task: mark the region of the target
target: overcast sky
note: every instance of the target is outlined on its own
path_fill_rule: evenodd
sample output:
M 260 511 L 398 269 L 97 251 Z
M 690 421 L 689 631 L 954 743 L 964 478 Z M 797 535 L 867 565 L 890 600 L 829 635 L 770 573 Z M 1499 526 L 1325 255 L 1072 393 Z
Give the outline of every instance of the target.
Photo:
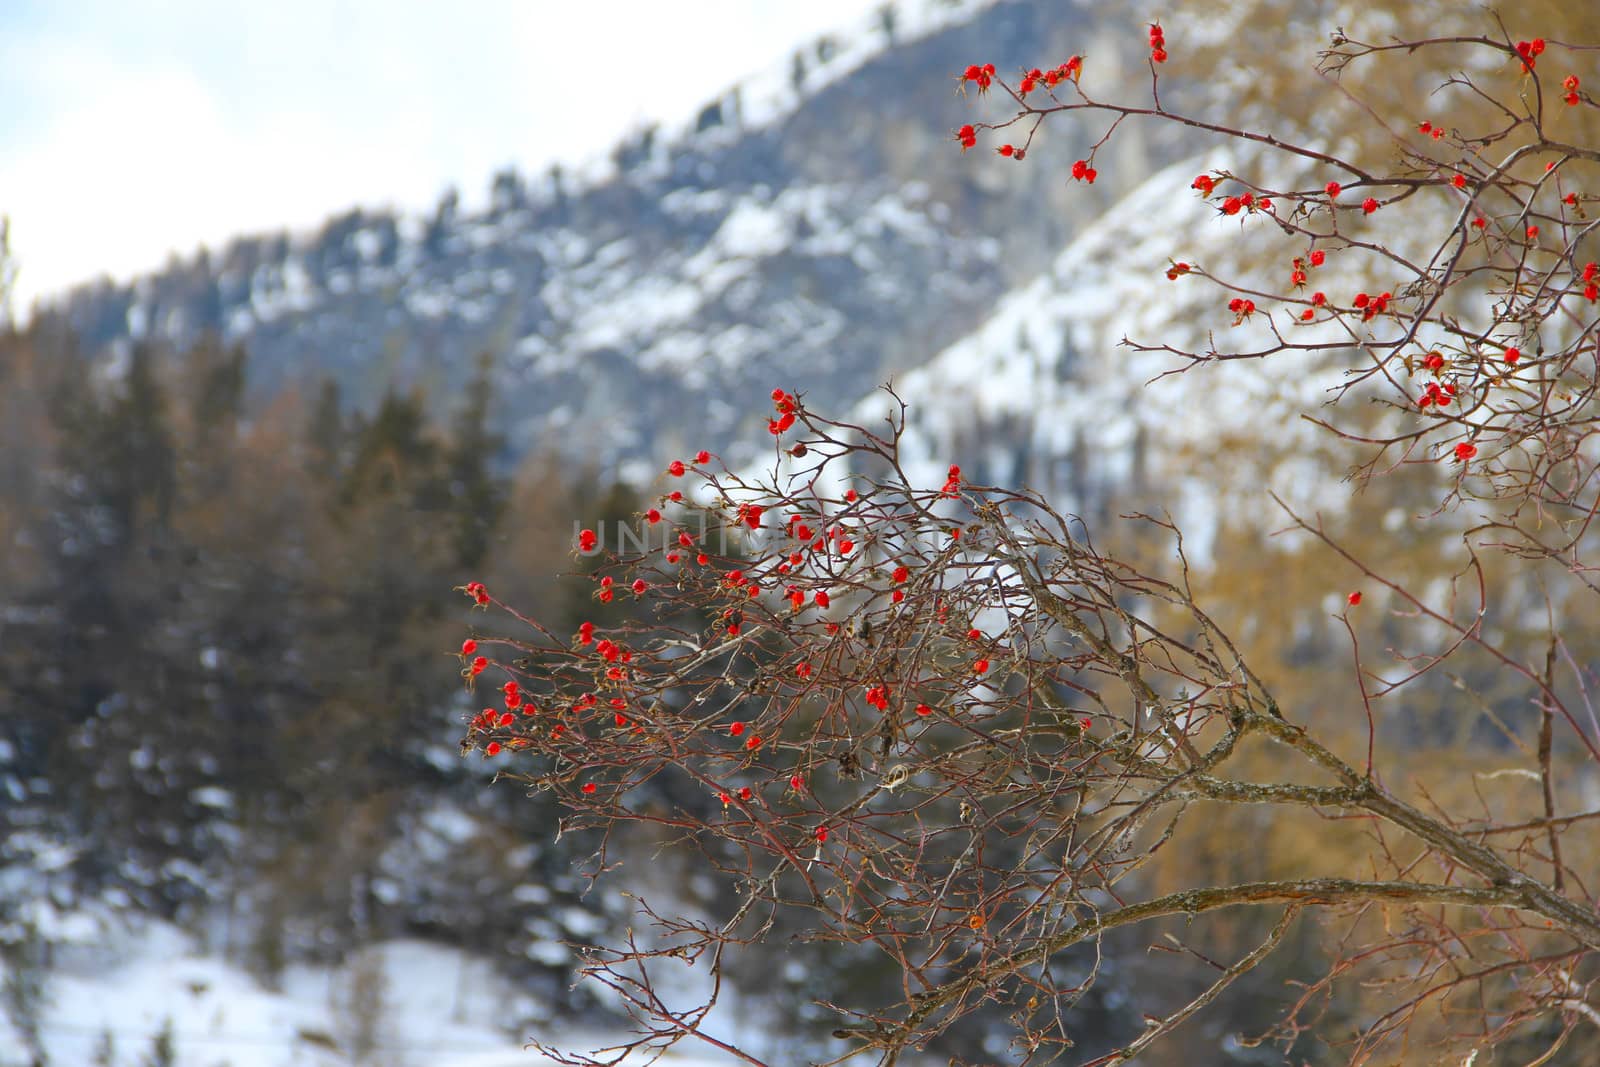
M 746 74 L 782 63 L 797 44 L 864 19 L 880 0 L 258 0 L 0 0 L 0 213 L 11 217 L 13 249 L 21 265 L 18 304 L 105 272 L 120 278 L 161 265 L 171 250 L 189 252 L 241 232 L 308 227 L 354 204 L 426 209 L 452 184 L 469 204 L 481 202 L 491 173 L 510 162 L 531 172 L 556 159 L 577 163 L 601 155 L 619 136 L 647 119 L 678 119 Z

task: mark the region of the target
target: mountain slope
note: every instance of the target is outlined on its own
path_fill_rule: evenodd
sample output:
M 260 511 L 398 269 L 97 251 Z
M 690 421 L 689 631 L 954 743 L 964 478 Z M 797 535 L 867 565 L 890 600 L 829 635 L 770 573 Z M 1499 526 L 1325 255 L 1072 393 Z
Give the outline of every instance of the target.
M 773 384 L 801 380 L 816 403 L 843 404 L 966 331 L 1003 292 L 1038 269 L 1071 233 L 1116 195 L 1113 189 L 1068 188 L 1063 168 L 1081 151 L 1080 132 L 1050 137 L 1025 165 L 1002 172 L 991 158 L 962 157 L 949 132 L 983 110 L 952 92 L 952 74 L 978 56 L 1008 67 L 1096 47 L 1111 78 L 1117 46 L 1091 10 L 1036 1 L 929 3 L 891 40 L 880 23 L 877 46 L 825 41 L 798 55 L 789 108 L 772 101 L 783 90 L 736 90 L 704 109 L 694 130 L 670 136 L 646 132 L 616 149 L 612 176 L 575 180 L 557 170 L 531 181 L 502 174 L 485 212 L 466 214 L 448 197 L 428 221 L 358 210 L 331 221 L 317 236 L 249 238 L 126 286 L 105 285 L 75 293 L 45 315 L 76 328 L 91 347 L 111 351 L 146 337 L 186 344 L 208 329 L 249 346 L 256 385 L 267 390 L 333 375 L 362 406 L 388 389 L 424 386 L 438 396 L 485 350 L 498 357 L 500 420 L 517 451 L 550 447 L 606 465 L 652 454 L 691 430 L 696 443 L 733 439 L 759 425 L 750 413 Z M 1134 135 L 1120 149 L 1129 173 L 1154 146 Z

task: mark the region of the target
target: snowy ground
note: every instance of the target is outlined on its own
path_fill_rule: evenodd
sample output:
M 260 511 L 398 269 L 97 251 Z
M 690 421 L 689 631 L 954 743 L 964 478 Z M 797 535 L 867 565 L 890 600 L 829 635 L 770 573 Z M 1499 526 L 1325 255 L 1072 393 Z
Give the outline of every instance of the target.
M 348 995 L 348 973 L 299 966 L 284 973 L 280 992 L 266 989 L 245 972 L 214 957 L 198 954 L 189 938 L 171 926 L 152 924 L 113 943 L 73 950 L 58 962 L 50 984 L 43 1034 L 52 1065 L 89 1067 L 106 1033 L 111 1034 L 117 1065 L 144 1064 L 154 1036 L 170 1019 L 179 1067 L 333 1067 L 358 1062 L 339 1049 L 350 1045 L 350 1013 L 337 1007 Z M 371 970 L 384 992 L 375 1018 L 378 1049 L 363 1062 L 386 1067 L 546 1067 L 551 1061 L 522 1047 L 528 1036 L 570 1048 L 596 1048 L 608 1043 L 607 1035 L 542 1034 L 520 1035 L 507 1030 L 505 1021 L 517 1017 L 527 1005 L 481 960 L 454 950 L 412 940 L 376 945 Z M 658 1062 L 673 1067 L 722 1067 L 732 1061 L 687 1048 L 666 1055 Z M 21 1042 L 0 1013 L 0 1064 L 21 1063 Z

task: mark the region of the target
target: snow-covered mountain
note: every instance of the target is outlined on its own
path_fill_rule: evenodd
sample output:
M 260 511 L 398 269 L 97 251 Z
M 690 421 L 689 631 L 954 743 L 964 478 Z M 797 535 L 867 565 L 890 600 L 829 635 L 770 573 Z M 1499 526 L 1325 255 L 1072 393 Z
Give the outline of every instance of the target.
M 107 284 L 74 292 L 45 315 L 73 326 L 91 347 L 111 351 L 147 337 L 186 344 L 208 330 L 249 347 L 256 386 L 268 390 L 334 376 L 357 403 L 369 403 L 386 388 L 422 386 L 440 398 L 487 352 L 497 357 L 499 420 L 517 451 L 548 447 L 606 465 L 657 454 L 686 437 L 722 444 L 759 427 L 760 400 L 777 383 L 803 389 L 816 405 L 836 410 L 968 333 L 1010 289 L 1031 279 L 1073 235 L 1119 196 L 1115 180 L 1092 187 L 1066 181 L 1090 131 L 1062 126 L 1043 139 L 1024 165 L 1009 166 L 985 150 L 962 156 L 950 134 L 956 125 L 993 114 L 987 104 L 955 93 L 953 75 L 976 57 L 1009 69 L 1093 51 L 1102 87 L 1119 77 L 1116 56 L 1138 41 L 1089 6 L 1030 0 L 924 0 L 798 51 L 784 76 L 756 78 L 706 105 L 692 129 L 642 132 L 587 173 L 501 174 L 484 211 L 468 214 L 449 196 L 428 220 L 357 210 L 332 220 L 316 235 L 248 237 L 124 286 Z M 1119 139 L 1107 172 L 1148 173 L 1148 155 L 1173 152 L 1132 129 Z
M 1271 347 L 1270 315 L 1297 340 L 1330 340 L 1327 324 L 1301 325 L 1291 312 L 1270 308 L 1235 324 L 1222 288 L 1196 277 L 1166 277 L 1174 261 L 1201 264 L 1220 277 L 1251 277 L 1274 252 L 1290 248 L 1268 218 L 1229 218 L 1188 188 L 1196 174 L 1234 170 L 1242 165 L 1238 154 L 1220 149 L 1159 170 L 1071 240 L 1036 278 L 1002 297 L 981 325 L 893 383 L 908 406 L 904 447 L 910 463 L 935 483 L 954 456 L 982 482 L 1031 485 L 1049 491 L 1070 508 L 1088 507 L 1112 492 L 1156 483 L 1181 489 L 1190 485 L 1212 498 L 1241 487 L 1258 496 L 1265 483 L 1296 499 L 1300 487 L 1326 485 L 1325 477 L 1304 478 L 1318 431 L 1297 416 L 1322 404 L 1343 376 L 1342 364 L 1287 351 L 1267 360 L 1190 365 L 1170 352 L 1137 350 L 1135 344 L 1169 345 L 1190 351 L 1249 351 Z M 1271 436 L 1276 446 L 1249 457 L 1259 470 L 1206 470 L 1204 463 L 1220 442 Z M 1341 292 L 1354 282 L 1335 257 L 1318 275 L 1317 284 Z M 881 417 L 882 398 L 868 395 L 856 408 L 861 421 Z

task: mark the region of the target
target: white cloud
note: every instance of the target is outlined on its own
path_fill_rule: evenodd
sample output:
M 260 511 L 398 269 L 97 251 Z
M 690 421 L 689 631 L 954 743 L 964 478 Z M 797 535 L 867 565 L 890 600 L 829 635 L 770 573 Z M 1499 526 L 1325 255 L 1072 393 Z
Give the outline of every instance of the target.
M 532 172 L 555 160 L 574 163 L 599 156 L 624 133 L 647 119 L 682 120 L 708 99 L 751 71 L 782 63 L 793 48 L 822 32 L 858 23 L 881 0 L 699 0 L 691 4 L 628 0 L 592 5 L 536 0 L 441 4 L 434 0 L 286 0 L 270 5 L 194 0 L 101 1 L 0 14 L 0 87 L 29 102 L 22 115 L 0 127 L 0 211 L 12 217 L 13 243 L 22 267 L 20 303 L 105 272 L 121 278 L 157 266 L 173 251 L 187 253 L 242 232 L 307 227 L 355 204 L 426 210 L 444 188 L 456 184 L 470 203 L 480 199 L 492 173 L 509 162 Z

